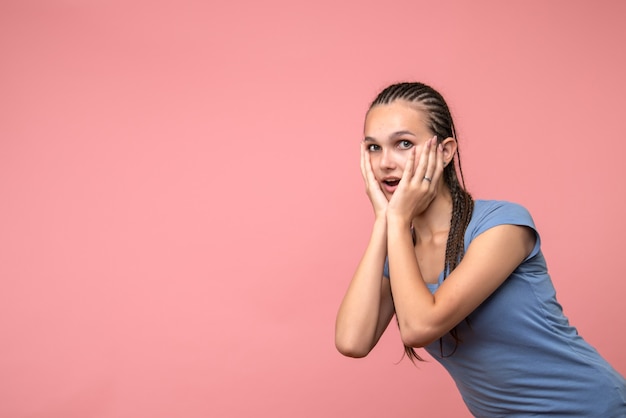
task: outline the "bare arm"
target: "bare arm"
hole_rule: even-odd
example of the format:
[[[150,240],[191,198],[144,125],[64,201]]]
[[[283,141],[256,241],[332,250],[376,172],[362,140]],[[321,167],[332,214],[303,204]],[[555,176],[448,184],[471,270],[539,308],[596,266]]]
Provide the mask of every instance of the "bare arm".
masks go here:
[[[443,171],[442,146],[436,146],[431,141],[426,144],[418,162],[414,163],[415,153],[410,154],[399,186],[389,203],[386,214],[388,225],[388,251],[392,291],[402,339],[405,345],[415,347],[425,346],[446,334],[473,311],[503,283],[532,250],[536,237],[530,228],[512,225],[499,225],[484,232],[472,241],[462,261],[450,274],[434,295],[430,293],[420,271],[410,230],[412,220],[421,209],[424,201],[430,201],[429,191],[436,187]]]
[[[389,222],[389,252],[391,284],[401,335],[404,343],[409,346],[420,347],[427,345],[446,334],[474,310],[503,283],[532,250],[536,239],[533,231],[527,227],[511,225],[500,225],[485,231],[471,243],[462,261],[443,283],[435,294],[431,294],[424,282],[416,259],[412,241],[402,222]]]
[[[386,254],[386,221],[382,219],[375,223],[370,241],[364,255],[357,268],[341,304],[336,318],[335,337],[336,348],[343,354],[352,357],[365,357],[376,344],[389,323],[394,313],[394,309],[391,294],[389,280],[383,277],[383,270]]]
[[[342,354],[352,357],[362,357],[367,355],[376,344],[389,323],[394,313],[389,280],[383,277],[383,271],[387,250],[387,229],[386,210],[388,202],[380,189],[372,170],[369,157],[365,148],[365,144],[361,144],[361,170],[365,183],[367,193],[372,203],[375,214],[375,220],[370,240],[365,252],[354,274],[337,314],[335,330],[335,343],[337,348]]]

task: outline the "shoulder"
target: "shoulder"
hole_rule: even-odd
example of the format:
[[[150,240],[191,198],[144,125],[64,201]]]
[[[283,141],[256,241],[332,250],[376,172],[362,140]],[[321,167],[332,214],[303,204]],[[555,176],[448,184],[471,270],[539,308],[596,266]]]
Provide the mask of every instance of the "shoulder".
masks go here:
[[[492,227],[497,225],[508,224],[526,226],[536,229],[530,212],[525,207],[517,203],[497,200],[476,200],[471,220],[468,229],[473,228],[483,229]]]
[[[497,200],[476,200],[473,213],[465,234],[465,241],[466,249],[470,242],[474,240],[477,236],[490,229],[502,225],[511,225],[527,227],[534,231],[538,251],[539,240],[539,236],[532,217],[529,211],[523,206],[517,203]]]
[[[533,248],[527,258],[533,257],[540,251],[541,245],[541,239],[538,232],[530,212],[523,206],[518,203],[503,201],[505,200],[476,200],[474,203],[474,210],[472,214],[472,218],[465,232],[465,250],[466,252],[471,242],[478,236],[489,229],[502,225],[512,225],[526,227],[533,231],[534,239],[534,243]]]

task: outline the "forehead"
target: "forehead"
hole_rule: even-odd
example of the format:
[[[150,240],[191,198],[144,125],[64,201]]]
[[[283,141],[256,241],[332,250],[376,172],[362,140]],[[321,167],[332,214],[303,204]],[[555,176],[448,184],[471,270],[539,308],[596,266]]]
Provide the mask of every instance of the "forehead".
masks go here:
[[[414,105],[404,101],[397,100],[388,104],[377,105],[371,108],[366,115],[364,129],[366,136],[376,137],[383,136],[387,133],[401,131],[409,131],[417,134],[428,131],[426,124],[425,124],[423,111],[420,110]]]

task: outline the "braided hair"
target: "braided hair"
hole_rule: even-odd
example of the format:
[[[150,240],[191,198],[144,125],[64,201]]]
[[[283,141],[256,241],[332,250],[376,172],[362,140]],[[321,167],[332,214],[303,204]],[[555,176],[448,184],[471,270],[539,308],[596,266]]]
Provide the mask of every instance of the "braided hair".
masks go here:
[[[397,100],[407,101],[418,108],[425,117],[425,122],[433,134],[437,136],[437,141],[440,142],[449,137],[456,138],[456,132],[451,113],[443,97],[430,86],[417,82],[404,82],[389,86],[382,91],[370,105],[370,109],[375,106],[389,104]],[[444,169],[443,180],[450,190],[452,201],[452,213],[449,233],[446,245],[444,271],[444,279],[457,267],[464,255],[464,235],[471,218],[474,206],[474,202],[471,196],[466,190],[461,166],[460,156],[458,146],[454,157]],[[405,353],[412,360],[422,360],[413,348],[405,345]],[[453,354],[461,341],[456,327],[449,332],[455,342],[455,348],[449,356]],[[442,339],[439,339],[440,350],[443,357],[443,348]],[[459,179],[455,165],[455,158],[458,165]]]

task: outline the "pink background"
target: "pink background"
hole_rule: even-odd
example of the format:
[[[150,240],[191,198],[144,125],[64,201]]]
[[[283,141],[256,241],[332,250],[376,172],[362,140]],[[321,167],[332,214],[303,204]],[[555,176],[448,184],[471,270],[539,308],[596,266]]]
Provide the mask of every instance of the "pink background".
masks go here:
[[[534,214],[559,297],[574,325],[622,374],[626,374],[623,259],[626,219],[624,144],[626,3],[617,1],[342,2],[325,0],[305,4],[284,0],[235,2],[169,1],[60,1],[2,0],[0,8],[0,417],[360,417],[468,416],[451,380],[437,364],[399,362],[403,349],[394,325],[366,360],[345,359],[335,351],[333,339],[335,311],[369,236],[372,215],[358,169],[358,146],[366,107],[383,85],[405,79],[423,80],[442,90],[456,116],[467,183],[476,198],[508,199],[525,204]]]

